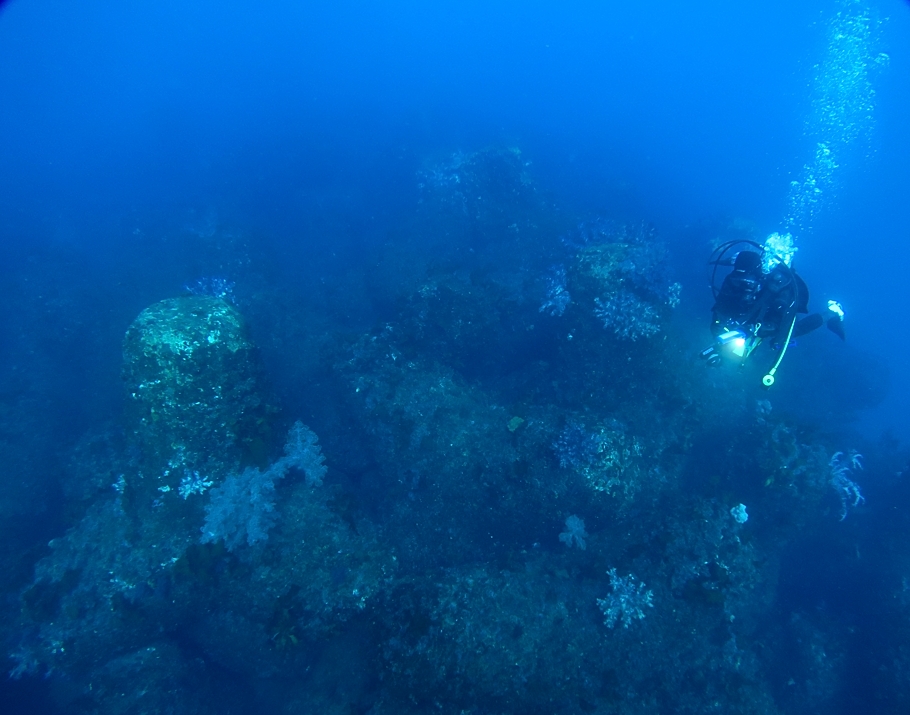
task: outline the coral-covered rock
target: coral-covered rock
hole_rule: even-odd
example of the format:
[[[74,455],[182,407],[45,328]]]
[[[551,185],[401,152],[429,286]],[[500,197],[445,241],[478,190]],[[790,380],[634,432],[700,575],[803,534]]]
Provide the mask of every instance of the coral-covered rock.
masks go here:
[[[261,396],[255,353],[239,313],[222,299],[204,296],[190,296],[160,301],[144,310],[127,330],[123,345],[127,432],[140,452],[142,468],[138,479],[125,485],[130,499],[140,510],[165,498],[177,498],[183,480],[198,471],[203,478],[220,475],[233,468],[263,437],[264,402]]]

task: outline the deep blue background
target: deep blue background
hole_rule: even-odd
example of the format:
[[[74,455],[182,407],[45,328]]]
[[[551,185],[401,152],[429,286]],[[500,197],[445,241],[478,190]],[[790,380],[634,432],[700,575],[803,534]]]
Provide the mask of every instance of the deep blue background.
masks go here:
[[[536,180],[575,207],[654,220],[666,236],[684,235],[685,225],[719,215],[749,219],[765,233],[782,228],[788,187],[815,147],[805,131],[811,109],[813,68],[826,51],[826,24],[838,6],[829,0],[775,1],[744,6],[719,0],[691,3],[409,2],[262,3],[136,0],[130,3],[15,0],[0,8],[0,238],[9,265],[41,246],[52,252],[60,245],[80,256],[81,269],[103,296],[105,281],[117,282],[117,258],[128,252],[132,229],[153,215],[203,216],[207,213],[285,245],[289,266],[311,253],[338,251],[350,261],[359,242],[373,240],[415,205],[415,170],[427,156],[495,144],[517,145],[534,164]],[[838,297],[847,306],[850,342],[890,362],[890,398],[866,418],[871,433],[888,426],[904,437],[910,434],[902,411],[910,386],[902,372],[910,346],[903,306],[910,253],[910,224],[905,211],[910,172],[910,4],[896,0],[876,0],[878,13],[887,18],[879,49],[892,57],[888,69],[874,77],[877,99],[871,145],[844,156],[833,201],[811,235],[801,237],[798,265],[817,298]],[[701,317],[711,300],[697,271],[706,246],[677,246],[687,312]],[[344,230],[335,234],[299,233],[317,215],[335,217]],[[162,296],[136,296],[137,308]]]

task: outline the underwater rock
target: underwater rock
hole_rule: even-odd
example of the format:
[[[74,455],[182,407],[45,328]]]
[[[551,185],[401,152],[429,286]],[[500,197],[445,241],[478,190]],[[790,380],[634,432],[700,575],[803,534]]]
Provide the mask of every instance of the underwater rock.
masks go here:
[[[593,609],[586,608],[596,597],[589,585],[573,579],[566,573],[552,573],[535,562],[520,570],[498,572],[481,568],[449,569],[430,584],[415,584],[414,590],[396,592],[386,611],[394,616],[388,625],[396,634],[382,644],[389,692],[405,695],[426,712],[434,700],[454,703],[461,708],[478,701],[490,703],[490,712],[579,712],[579,700],[594,701],[611,649],[604,644],[603,630],[594,623]],[[537,708],[542,697],[552,709]]]
[[[680,284],[669,282],[667,250],[656,238],[655,230],[648,224],[631,224],[610,227],[600,222],[598,231],[592,233],[584,223],[575,233],[563,238],[563,244],[578,250],[569,268],[567,287],[579,305],[589,308],[608,331],[620,339],[633,341],[657,335],[665,327],[671,309],[679,303]]]
[[[235,467],[262,441],[266,406],[260,394],[256,356],[239,313],[222,299],[206,296],[190,296],[160,301],[144,310],[127,330],[123,345],[123,375],[127,397],[125,414],[127,433],[140,454],[139,479],[125,485],[129,499],[145,508],[165,497],[176,497],[187,480],[202,483]]]

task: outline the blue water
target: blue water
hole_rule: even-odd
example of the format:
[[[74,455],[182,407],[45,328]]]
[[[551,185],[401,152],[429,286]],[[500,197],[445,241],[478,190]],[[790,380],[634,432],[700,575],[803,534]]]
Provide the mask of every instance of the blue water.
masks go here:
[[[910,597],[907,332],[903,317],[910,251],[910,3],[894,0],[776,0],[745,8],[736,3],[370,2],[292,3],[13,0],[0,4],[0,553],[2,560],[0,642],[11,678],[0,684],[2,712],[677,713],[905,713],[910,707]],[[764,347],[743,367],[706,368],[697,353],[711,343],[708,255],[723,240],[763,240],[773,231],[792,232],[813,313],[835,298],[845,307],[845,342],[823,327],[789,347],[771,390],[760,383],[776,354]],[[152,354],[146,326],[161,326],[166,351]],[[194,324],[178,340],[174,314]]]

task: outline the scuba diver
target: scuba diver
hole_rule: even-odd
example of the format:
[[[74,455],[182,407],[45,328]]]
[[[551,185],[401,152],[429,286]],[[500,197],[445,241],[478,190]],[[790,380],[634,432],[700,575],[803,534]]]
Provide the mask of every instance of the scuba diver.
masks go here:
[[[742,364],[763,341],[769,341],[778,356],[761,381],[767,388],[774,384],[776,372],[792,340],[819,328],[826,320],[818,313],[808,314],[809,293],[806,284],[791,266],[795,248],[790,234],[772,233],[762,246],[752,241],[738,240],[725,243],[713,252],[709,265],[713,265],[711,284],[715,299],[711,327],[715,343],[700,354],[712,366],[720,365],[725,356],[737,359]],[[845,336],[843,325],[844,313],[838,301],[828,300],[828,310],[832,313],[827,322],[828,328],[843,340]],[[732,267],[718,290],[716,282],[719,267]]]

